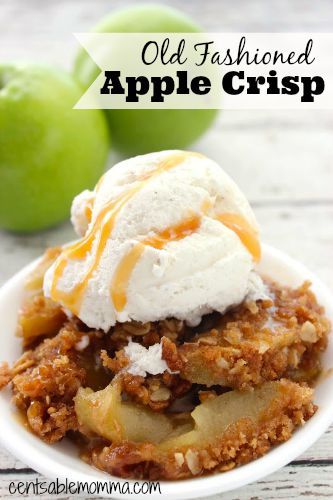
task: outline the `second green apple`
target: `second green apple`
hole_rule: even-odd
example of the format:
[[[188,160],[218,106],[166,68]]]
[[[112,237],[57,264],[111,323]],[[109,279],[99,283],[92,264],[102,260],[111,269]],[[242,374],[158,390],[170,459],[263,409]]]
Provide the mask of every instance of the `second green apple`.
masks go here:
[[[111,131],[113,146],[127,156],[165,149],[185,148],[197,139],[209,128],[217,114],[217,110],[203,109],[165,109],[145,110],[130,109],[106,111]],[[151,4],[128,8],[111,14],[101,21],[92,31],[104,33],[149,32],[162,33],[160,32],[188,33],[199,32],[201,28],[189,18],[178,11],[164,6]],[[75,63],[74,73],[77,79],[87,88],[99,75],[99,70],[86,51],[80,50]]]

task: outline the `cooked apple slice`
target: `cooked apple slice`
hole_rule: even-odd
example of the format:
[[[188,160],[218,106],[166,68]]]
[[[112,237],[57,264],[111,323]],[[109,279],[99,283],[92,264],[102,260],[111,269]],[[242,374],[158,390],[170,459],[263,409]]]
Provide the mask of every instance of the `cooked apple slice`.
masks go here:
[[[117,429],[119,425],[122,430],[121,434],[114,432],[107,434],[111,440],[113,433],[117,439],[110,446],[92,451],[90,460],[96,466],[105,471],[122,476],[175,479],[199,475],[210,469],[228,470],[239,464],[247,462],[266,453],[273,444],[287,440],[296,426],[302,423],[313,415],[315,408],[311,401],[313,390],[287,380],[268,382],[250,392],[233,391],[207,400],[195,408],[191,415],[192,428],[173,435],[170,431],[173,418],[165,416],[169,423],[164,430],[157,429],[164,424],[157,414],[145,409],[139,409],[140,415],[150,413],[150,420],[132,421],[126,413],[115,412],[112,403],[107,409],[105,406],[98,417],[92,405],[86,405],[83,412],[78,397],[76,407],[79,414],[79,420],[98,433],[105,424]],[[95,406],[104,405],[95,399]],[[145,423],[152,423],[149,429]],[[139,432],[140,442],[136,439]],[[118,400],[118,405],[125,405]],[[139,425],[140,431],[134,428]]]
[[[304,401],[310,401],[312,393],[311,389],[298,386],[290,382],[268,382],[252,391],[243,392],[237,391],[231,391],[216,397],[212,399],[208,399],[194,409],[191,415],[194,422],[194,426],[192,430],[186,433],[176,437],[168,439],[160,444],[160,449],[167,450],[191,446],[202,448],[209,443],[213,443],[217,440],[222,438],[227,429],[234,424],[243,421],[256,426],[260,421],[265,412],[269,411],[274,415],[281,411],[287,411],[287,402],[289,402],[291,394],[297,394],[299,398],[299,404],[302,405]]]
[[[118,443],[124,440],[128,440],[138,442],[148,441],[154,443],[158,443],[169,436],[173,435],[178,427],[171,417],[151,411],[146,407],[127,401],[121,401],[120,385],[116,383],[112,383],[103,390],[95,392],[88,388],[80,388],[75,398],[75,407],[79,422],[83,426],[114,443]],[[180,433],[184,430],[183,424],[181,426]]]
[[[61,248],[51,248],[47,250],[37,266],[35,267],[26,280],[25,285],[25,296],[18,317],[17,335],[23,337],[23,341],[25,345],[29,344],[38,337],[47,336],[55,334],[59,331],[66,319],[66,315],[60,306],[43,295],[43,281],[45,273],[60,253]]]
[[[283,410],[290,398],[290,394],[298,396],[300,407],[305,402],[310,402],[313,391],[307,387],[302,387],[286,380],[277,382],[268,382],[253,391],[243,393],[239,391],[232,391],[205,401],[196,407],[191,414],[191,419],[186,424],[182,423],[180,429],[174,424],[177,420],[173,416],[154,412],[148,408],[128,401],[121,401],[120,384],[112,383],[103,390],[94,392],[89,388],[80,388],[75,398],[75,408],[80,424],[114,443],[118,443],[124,440],[138,442],[159,443],[160,450],[166,450],[188,446],[202,446],[222,436],[225,431],[230,425],[238,422],[243,419],[256,423],[264,412],[269,410],[273,413]]]
[[[33,341],[38,337],[47,336],[56,334],[60,330],[67,318],[66,315],[60,306],[49,299],[41,295],[37,295],[26,299],[18,316],[17,335],[23,338],[24,344],[27,345]]]

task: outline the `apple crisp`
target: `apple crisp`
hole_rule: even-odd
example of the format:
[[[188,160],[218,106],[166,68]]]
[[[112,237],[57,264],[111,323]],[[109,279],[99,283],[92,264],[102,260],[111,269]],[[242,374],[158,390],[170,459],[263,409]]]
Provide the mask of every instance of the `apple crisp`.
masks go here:
[[[28,280],[26,295],[19,315],[17,333],[22,341],[23,355],[10,367],[5,362],[0,369],[0,387],[11,384],[14,403],[24,416],[31,431],[48,443],[56,442],[66,437],[78,443],[84,460],[108,473],[124,477],[176,480],[216,471],[225,471],[263,455],[274,445],[289,439],[294,429],[310,418],[316,410],[313,400],[313,385],[320,372],[320,357],[326,346],[330,325],[310,288],[310,282],[292,290],[267,281],[268,298],[244,303],[224,314],[214,313],[204,317],[198,327],[189,327],[183,322],[172,318],[152,323],[118,323],[106,333],[89,328],[74,316],[69,317],[61,307],[42,295],[43,274],[60,251],[51,249]],[[163,373],[133,374],[127,348],[130,341],[147,349],[160,343],[162,359],[167,368]]]

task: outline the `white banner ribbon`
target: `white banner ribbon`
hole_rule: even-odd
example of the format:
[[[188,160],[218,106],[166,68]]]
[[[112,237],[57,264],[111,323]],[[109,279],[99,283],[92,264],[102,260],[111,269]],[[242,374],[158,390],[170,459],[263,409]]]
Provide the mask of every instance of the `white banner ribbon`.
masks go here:
[[[84,33],[75,35],[101,72],[74,107],[82,109],[92,108],[111,109],[195,109],[333,109],[333,34],[309,33],[250,33],[246,34],[232,33],[198,33],[194,34],[178,33]]]

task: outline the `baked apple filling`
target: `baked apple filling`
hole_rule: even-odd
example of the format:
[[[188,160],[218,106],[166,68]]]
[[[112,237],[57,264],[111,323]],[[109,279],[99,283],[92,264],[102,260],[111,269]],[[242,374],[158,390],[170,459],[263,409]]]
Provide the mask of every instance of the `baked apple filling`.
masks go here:
[[[176,479],[192,477],[212,471],[224,471],[254,459],[267,452],[274,444],[287,440],[295,428],[312,416],[315,411],[312,386],[320,372],[320,355],[326,348],[329,325],[307,282],[297,289],[289,289],[267,282],[268,298],[244,303],[224,314],[216,313],[205,316],[199,325],[191,327],[176,318],[146,323],[118,323],[107,332],[89,328],[76,317],[68,318],[61,307],[43,295],[41,276],[57,255],[57,251],[51,249],[27,281],[26,294],[18,319],[18,333],[22,340],[23,354],[10,369],[5,363],[0,372],[0,385],[12,384],[13,400],[31,430],[47,443],[54,443],[66,437],[78,443],[83,459],[103,470],[122,477]],[[134,344],[147,354],[152,346],[161,345],[160,356],[166,368],[162,373],[135,373],[135,362],[128,346]]]

